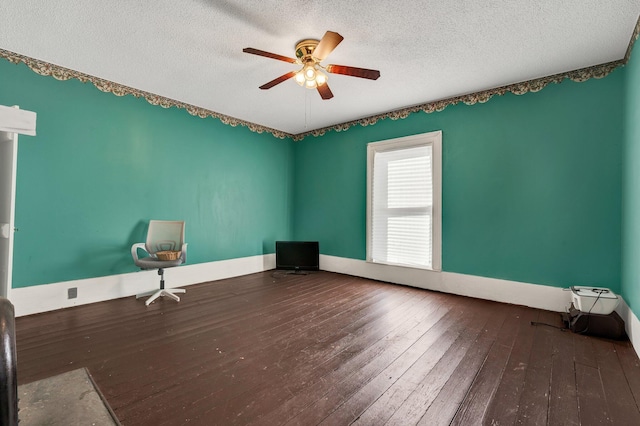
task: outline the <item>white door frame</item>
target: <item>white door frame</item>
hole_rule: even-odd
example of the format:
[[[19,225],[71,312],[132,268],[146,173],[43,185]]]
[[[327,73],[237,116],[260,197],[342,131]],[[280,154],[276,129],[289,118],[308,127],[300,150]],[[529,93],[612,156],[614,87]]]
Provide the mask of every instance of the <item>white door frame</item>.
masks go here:
[[[18,137],[17,133],[0,132],[0,166],[4,169],[1,173],[2,182],[0,182],[0,203],[2,203],[2,211],[0,214],[0,257],[0,297],[10,298],[12,283],[13,250],[15,226],[15,204],[16,182],[17,152],[17,143]]]
[[[35,135],[36,114],[29,111],[21,110],[16,106],[11,108],[0,105],[0,164],[2,168],[0,174],[0,297],[10,298],[12,284],[13,254],[15,226],[15,210],[17,165],[18,133],[31,135]]]

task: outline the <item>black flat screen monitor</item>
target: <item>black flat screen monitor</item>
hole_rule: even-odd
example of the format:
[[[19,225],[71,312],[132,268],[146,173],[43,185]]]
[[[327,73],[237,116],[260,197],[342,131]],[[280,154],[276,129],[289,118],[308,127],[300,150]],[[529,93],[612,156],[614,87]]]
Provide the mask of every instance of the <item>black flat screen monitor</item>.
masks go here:
[[[317,241],[313,242],[309,241],[276,241],[276,269],[302,271],[315,271],[319,270],[319,244]]]

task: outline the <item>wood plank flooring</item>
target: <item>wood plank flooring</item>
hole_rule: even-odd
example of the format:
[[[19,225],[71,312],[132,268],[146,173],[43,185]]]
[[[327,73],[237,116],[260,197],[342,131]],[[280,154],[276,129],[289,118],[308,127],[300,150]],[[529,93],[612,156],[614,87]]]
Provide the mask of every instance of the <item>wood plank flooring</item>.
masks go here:
[[[86,366],[123,425],[472,425],[476,424],[497,425],[640,425],[640,362],[628,341],[620,342],[572,334],[553,327],[531,325],[532,321],[561,327],[560,314],[523,307],[450,295],[325,272],[301,276],[271,271],[187,287],[180,303],[162,299],[148,307],[132,297],[17,318],[18,383],[26,383]]]

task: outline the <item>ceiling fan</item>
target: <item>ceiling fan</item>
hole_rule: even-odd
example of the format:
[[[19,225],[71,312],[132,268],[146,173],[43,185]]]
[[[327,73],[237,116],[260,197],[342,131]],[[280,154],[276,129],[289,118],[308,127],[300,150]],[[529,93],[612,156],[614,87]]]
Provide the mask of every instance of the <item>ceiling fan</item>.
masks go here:
[[[296,59],[252,48],[244,48],[243,52],[296,64],[303,66],[300,70],[289,72],[261,86],[260,89],[267,90],[293,77],[299,85],[311,89],[316,89],[324,100],[332,99],[333,95],[327,83],[328,77],[321,70],[331,73],[375,80],[380,77],[380,72],[376,70],[331,64],[324,66],[320,64],[338,45],[344,38],[336,32],[327,31],[321,40],[307,39],[298,42],[295,47]]]

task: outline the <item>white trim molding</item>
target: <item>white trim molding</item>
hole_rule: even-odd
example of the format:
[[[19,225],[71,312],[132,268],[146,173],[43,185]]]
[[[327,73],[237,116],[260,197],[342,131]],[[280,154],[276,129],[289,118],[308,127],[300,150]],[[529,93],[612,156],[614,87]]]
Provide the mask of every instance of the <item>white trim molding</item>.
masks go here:
[[[70,307],[131,296],[159,288],[159,278],[156,270],[149,270],[109,276],[76,280],[12,289],[10,299],[14,306],[16,317],[55,310]],[[218,280],[260,272],[275,268],[275,254],[268,254],[255,256],[183,266],[165,269],[165,279],[167,288],[182,287],[199,283]],[[67,299],[68,288],[77,288],[77,298]]]
[[[435,271],[441,271],[442,221],[441,215],[442,195],[442,130],[435,131],[368,143],[367,148],[366,226],[366,255],[367,261],[372,262],[377,257],[376,262],[391,265],[399,262],[393,262],[386,258],[387,254],[386,248],[390,243],[386,228],[387,224],[386,218],[419,214],[420,215],[430,216],[431,222],[424,230],[425,234],[430,232],[430,238],[423,241],[424,245],[428,245],[431,258],[427,260],[427,253],[421,261],[429,263],[415,267]],[[395,160],[405,160],[420,157],[428,158],[429,177],[431,182],[431,206],[428,205],[427,197],[423,200],[426,205],[407,207],[390,207],[387,200],[391,193],[405,193],[396,189],[392,190],[389,184],[389,169],[391,160],[389,155]],[[378,223],[378,215],[382,220],[384,231],[378,236],[374,236],[374,222]],[[413,148],[426,148],[419,154],[409,150]],[[396,184],[407,178],[403,175]],[[432,148],[428,155],[427,147]],[[404,242],[394,241],[402,245]],[[413,164],[412,171],[416,170]]]
[[[623,296],[618,295],[620,302],[616,308],[616,311],[624,321],[625,325],[625,330],[633,346],[636,353],[640,356],[640,321],[634,312],[630,308],[622,297]]]
[[[37,114],[34,112],[20,109],[16,106],[9,107],[9,106],[0,105],[0,131],[4,132],[21,134],[35,136],[36,134],[36,122]]]
[[[521,305],[558,312],[565,312],[570,304],[571,300],[570,293],[561,288],[543,285],[534,284],[448,272],[441,272],[365,262],[367,261],[325,255],[320,255],[320,269],[328,271],[363,277],[388,282],[448,293],[506,303]]]

